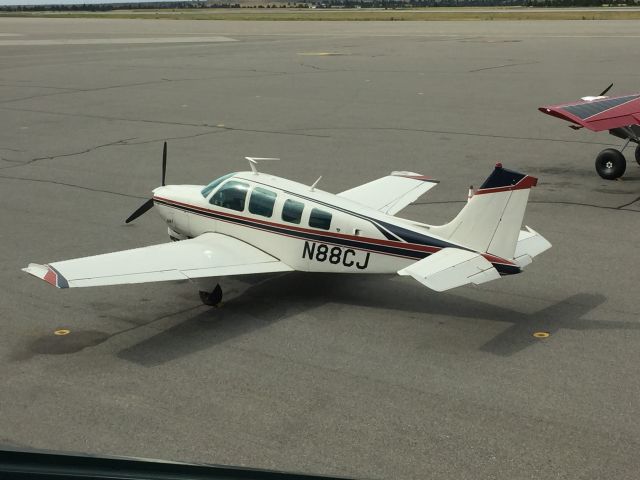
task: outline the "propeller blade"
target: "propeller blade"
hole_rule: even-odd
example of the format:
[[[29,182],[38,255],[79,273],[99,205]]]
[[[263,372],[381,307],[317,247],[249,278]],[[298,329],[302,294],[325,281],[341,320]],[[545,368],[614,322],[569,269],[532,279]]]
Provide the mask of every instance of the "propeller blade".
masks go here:
[[[154,203],[153,199],[149,199],[140,207],[129,216],[125,221],[127,224],[131,222],[137,218],[145,213],[153,207]]]
[[[612,82],[606,89],[601,92],[598,96],[603,96],[612,88],[613,84]]]
[[[167,156],[167,143],[165,140],[163,148],[162,169],[162,180],[161,185],[164,186],[166,185],[165,180],[166,176]]]

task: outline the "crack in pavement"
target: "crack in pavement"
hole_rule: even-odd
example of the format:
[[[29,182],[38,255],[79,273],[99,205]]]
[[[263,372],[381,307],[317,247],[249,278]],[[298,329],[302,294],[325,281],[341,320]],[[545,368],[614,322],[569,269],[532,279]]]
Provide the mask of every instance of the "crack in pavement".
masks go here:
[[[622,208],[627,207],[639,201],[640,201],[640,196],[638,197],[632,201],[622,205],[619,207],[617,208],[622,209],[624,209]]]
[[[370,130],[375,131],[379,130],[392,131],[402,131],[422,133],[455,135],[464,136],[519,140],[542,141],[565,143],[572,143],[605,146],[617,145],[613,143],[594,142],[588,141],[559,139],[555,138],[533,137],[514,136],[494,134],[488,134],[469,132],[464,132],[445,130],[437,130],[410,128],[393,127],[319,127],[315,128],[306,128],[294,129],[290,131],[316,131],[335,130],[339,131],[346,130]]]
[[[89,93],[114,89],[143,86],[175,82],[189,82],[213,80],[224,79],[251,78],[259,78],[288,75],[296,73],[284,72],[257,72],[259,75],[238,75],[224,76],[218,75],[209,77],[193,78],[175,78],[177,79],[163,78],[157,80],[124,84],[119,84],[101,87],[91,88],[70,88],[30,85],[0,85],[1,86],[14,86],[63,90],[54,92],[36,94],[23,97],[0,101],[0,105],[4,105],[25,100],[78,93]]]
[[[99,145],[92,147],[76,152],[41,157],[37,157],[24,162],[18,162],[14,165],[2,167],[0,167],[0,170],[4,170],[9,169],[30,165],[37,162],[44,160],[52,160],[58,158],[67,157],[84,154],[102,148],[110,146],[119,145],[126,145],[128,140],[132,140],[138,137],[130,137],[132,138],[123,139],[108,143]],[[11,162],[17,162],[14,160],[4,160]]]
[[[130,87],[150,85],[169,82],[177,80],[162,79],[153,81],[132,83],[130,84],[122,84],[86,89],[78,88],[74,89],[70,88],[63,91],[52,92],[50,93],[36,94],[15,99],[0,101],[0,104],[6,104],[31,99],[79,93],[94,92],[118,88],[125,88]],[[39,87],[42,88],[57,88],[55,87]]]
[[[41,88],[58,90],[71,91],[76,91],[77,89],[70,87],[59,87],[33,84],[29,84],[25,82],[26,83],[0,83],[0,86],[7,87],[31,88]]]
[[[213,128],[232,131],[237,131],[251,133],[261,133],[292,136],[300,136],[316,138],[331,138],[331,135],[320,135],[304,133],[294,133],[298,130],[283,130],[285,131],[251,129],[236,127],[220,126],[207,123],[195,123],[141,119],[133,119],[129,118],[77,113],[70,113],[11,107],[0,107],[0,110],[14,111],[36,113],[41,113],[53,115],[88,118],[113,121],[113,120],[137,123],[145,123],[162,125],[185,126],[190,127]]]
[[[40,183],[45,183],[63,186],[85,190],[93,192],[110,194],[120,196],[131,198],[148,200],[148,197],[146,197],[118,192],[107,190],[94,188],[73,184],[51,180],[38,179],[23,177],[10,176],[4,175],[0,175],[0,179],[16,180],[21,181],[33,182]]]
[[[512,67],[516,66],[531,65],[540,63],[539,61],[536,61],[532,62],[528,62],[518,63],[506,64],[494,66],[475,69],[469,70],[468,73],[471,73],[483,71],[497,69]]]

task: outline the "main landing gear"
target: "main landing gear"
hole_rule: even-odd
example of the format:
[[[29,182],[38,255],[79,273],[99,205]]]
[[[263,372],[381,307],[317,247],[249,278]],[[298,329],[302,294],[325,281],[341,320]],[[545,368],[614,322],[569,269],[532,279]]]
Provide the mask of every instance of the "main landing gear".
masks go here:
[[[199,294],[201,300],[205,305],[212,306],[217,306],[221,302],[223,293],[221,288],[219,284],[217,284],[214,289],[210,292],[204,291],[200,289]]]
[[[606,149],[600,152],[596,158],[595,163],[596,170],[600,177],[609,180],[614,180],[620,177],[625,173],[626,167],[626,160],[622,152],[627,146],[630,140],[628,139],[622,149],[618,150],[611,148]],[[640,166],[640,144],[637,144],[635,151],[635,159]]]
[[[626,169],[626,161],[624,156],[621,151],[612,148],[608,148],[600,152],[596,158],[595,163],[595,167],[597,172],[603,179],[614,180],[622,176]]]

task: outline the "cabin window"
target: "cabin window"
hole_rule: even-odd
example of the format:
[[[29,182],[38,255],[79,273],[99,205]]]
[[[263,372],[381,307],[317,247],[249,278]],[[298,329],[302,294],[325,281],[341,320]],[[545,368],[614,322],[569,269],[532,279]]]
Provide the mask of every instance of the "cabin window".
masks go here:
[[[249,205],[249,212],[253,214],[260,215],[266,217],[272,217],[273,209],[277,194],[269,190],[259,187],[255,187],[251,195]]]
[[[282,220],[287,222],[296,224],[300,224],[302,215],[304,208],[304,203],[296,201],[291,199],[287,199],[284,204],[282,212]]]
[[[231,180],[220,187],[220,189],[210,198],[210,203],[214,205],[238,211],[243,211],[244,209],[247,192],[249,188],[248,184],[241,182]]]
[[[329,230],[332,218],[332,214],[328,212],[315,208],[311,210],[309,220],[309,224],[311,227]]]
[[[235,175],[235,173],[231,173],[226,175],[225,175],[213,181],[206,186],[201,190],[201,194],[206,198],[214,189],[224,181],[231,177],[231,176]]]

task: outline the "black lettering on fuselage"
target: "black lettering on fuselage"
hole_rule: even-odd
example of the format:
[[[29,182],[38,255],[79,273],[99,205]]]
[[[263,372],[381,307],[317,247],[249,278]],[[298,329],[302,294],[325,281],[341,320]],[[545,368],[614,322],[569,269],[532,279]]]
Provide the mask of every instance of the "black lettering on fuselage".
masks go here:
[[[345,267],[350,267],[354,265],[354,261],[353,260],[347,261],[347,259],[348,255],[355,256],[356,252],[354,250],[350,249],[346,249],[344,253],[343,261],[342,262]]]
[[[347,268],[355,266],[358,270],[363,270],[367,268],[370,260],[370,252],[364,252],[360,255],[356,250],[349,248],[344,248],[337,246],[330,247],[326,244],[311,242],[305,241],[302,254],[303,259],[307,258],[319,262],[324,262],[328,260],[330,264],[337,265],[341,264]],[[364,257],[359,259],[359,256]]]
[[[364,263],[359,263],[361,262],[356,263],[356,267],[359,269],[366,269],[368,265],[370,256],[370,252],[367,252],[366,255]]]
[[[315,243],[310,243],[305,241],[302,258],[306,258],[313,259],[316,245]]]

